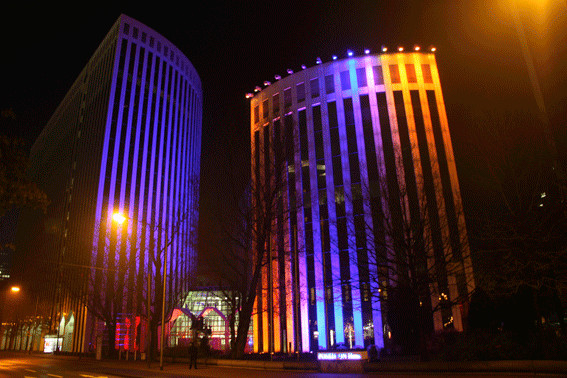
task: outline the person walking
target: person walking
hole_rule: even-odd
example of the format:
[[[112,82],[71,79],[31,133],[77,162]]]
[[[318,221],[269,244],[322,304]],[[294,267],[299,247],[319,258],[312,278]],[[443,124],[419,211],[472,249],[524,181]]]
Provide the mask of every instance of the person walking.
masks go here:
[[[198,346],[197,341],[196,339],[191,342],[189,349],[190,360],[189,363],[189,368],[190,370],[194,364],[195,369],[197,369],[197,364]]]

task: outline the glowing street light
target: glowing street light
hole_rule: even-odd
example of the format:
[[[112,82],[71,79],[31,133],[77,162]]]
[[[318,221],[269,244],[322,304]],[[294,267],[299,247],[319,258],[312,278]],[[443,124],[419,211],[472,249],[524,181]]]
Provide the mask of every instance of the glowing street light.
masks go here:
[[[16,293],[17,293],[22,289],[18,286],[12,286],[11,288],[11,292]]]
[[[126,221],[126,217],[121,213],[120,212],[116,212],[112,214],[112,220],[118,224],[122,224]]]

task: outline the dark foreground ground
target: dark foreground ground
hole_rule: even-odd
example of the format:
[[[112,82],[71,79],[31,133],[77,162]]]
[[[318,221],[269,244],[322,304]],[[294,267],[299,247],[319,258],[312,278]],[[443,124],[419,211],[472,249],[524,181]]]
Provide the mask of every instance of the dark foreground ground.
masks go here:
[[[373,371],[361,374],[322,373],[313,368],[299,370],[297,365],[292,368],[274,364],[266,363],[261,367],[243,362],[238,366],[222,366],[222,361],[209,361],[209,365],[199,360],[198,370],[189,370],[187,363],[183,361],[164,363],[164,370],[160,371],[158,362],[153,362],[149,369],[144,361],[121,361],[113,360],[97,361],[91,358],[35,354],[29,355],[25,353],[2,351],[0,355],[0,377],[52,377],[56,378],[77,377],[177,377],[203,376],[228,378],[232,377],[261,378],[282,377],[351,377],[374,376],[415,377],[567,377],[567,361],[502,361],[480,362],[456,362],[452,363],[436,362],[421,363],[417,362],[380,362],[367,365],[366,368]]]

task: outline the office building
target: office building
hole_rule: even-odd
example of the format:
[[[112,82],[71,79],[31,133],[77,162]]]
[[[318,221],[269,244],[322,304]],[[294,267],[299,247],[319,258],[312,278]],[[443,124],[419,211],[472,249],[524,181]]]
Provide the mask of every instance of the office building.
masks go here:
[[[318,57],[316,65],[277,76],[246,96],[250,98],[253,204],[273,197],[275,211],[270,236],[267,241],[254,318],[254,350],[260,352],[314,351],[343,345],[348,348],[376,345],[381,348],[388,347],[399,328],[391,314],[404,297],[394,302],[395,293],[407,286],[413,289],[419,302],[430,314],[426,329],[438,331],[448,328],[462,330],[464,300],[475,287],[454,158],[434,50],[425,52],[416,49],[406,52],[400,49],[373,54],[367,51],[357,57],[350,51],[345,58],[323,62]],[[417,288],[411,282],[417,278],[429,280]],[[270,197],[269,189],[278,194]]]
[[[166,311],[181,303],[189,287],[189,276],[196,264],[195,254],[201,146],[202,92],[200,79],[193,65],[181,51],[156,31],[125,15],[121,15],[98,47],[65,96],[32,148],[29,175],[47,194],[51,203],[45,215],[27,212],[20,221],[17,240],[18,268],[17,279],[28,282],[39,299],[40,308],[51,306],[52,332],[60,337],[57,347],[63,351],[84,352],[93,348],[104,327],[116,321],[115,340],[103,340],[110,347],[144,351],[148,284],[152,300],[151,317],[159,319],[161,312],[162,265],[167,256]],[[114,222],[112,216],[117,211],[123,215],[123,223]]]

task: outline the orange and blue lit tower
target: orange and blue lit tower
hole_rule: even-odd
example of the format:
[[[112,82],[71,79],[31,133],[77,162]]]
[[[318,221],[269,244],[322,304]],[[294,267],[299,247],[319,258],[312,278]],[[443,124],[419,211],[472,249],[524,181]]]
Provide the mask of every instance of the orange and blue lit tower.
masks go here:
[[[411,225],[428,224],[422,231],[431,242],[422,250],[428,265],[437,258],[451,260],[451,267],[429,284],[428,307],[436,308],[442,300],[451,300],[452,305],[440,311],[432,311],[431,328],[437,330],[449,327],[462,331],[462,310],[456,302],[474,290],[474,281],[456,169],[434,50],[422,51],[418,47],[406,52],[402,48],[373,55],[368,50],[356,57],[350,50],[345,58],[323,62],[318,58],[315,66],[292,70],[250,93],[252,188],[281,184],[279,204],[266,245],[267,252],[258,291],[254,319],[254,350],[258,352],[299,351],[305,352],[332,348],[341,343],[349,347],[375,345],[383,348],[390,335],[385,296],[402,264],[383,274],[375,256],[391,253],[393,262],[402,255],[387,227],[408,220]],[[260,194],[251,201],[263,201]]]

